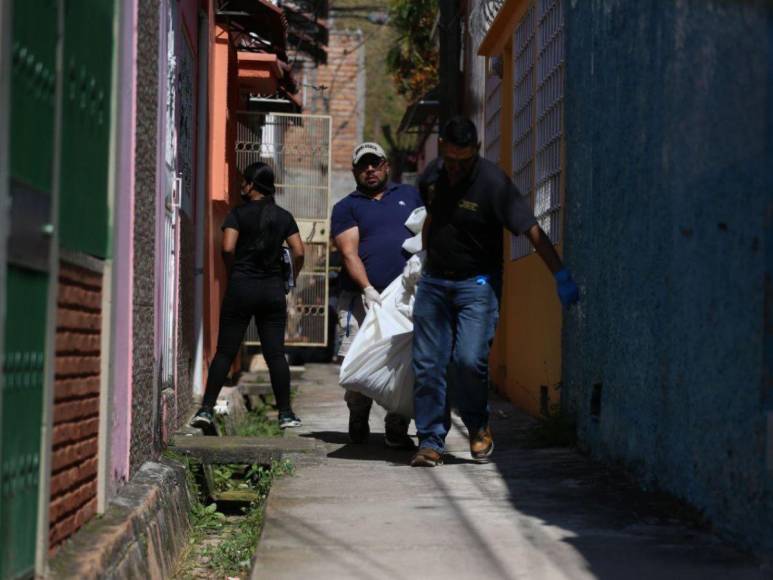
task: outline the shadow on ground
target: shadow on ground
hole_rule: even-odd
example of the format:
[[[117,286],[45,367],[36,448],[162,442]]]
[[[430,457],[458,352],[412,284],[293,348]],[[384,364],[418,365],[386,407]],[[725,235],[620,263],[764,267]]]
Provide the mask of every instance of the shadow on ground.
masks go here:
[[[382,461],[395,465],[404,466],[409,463],[414,451],[390,449],[384,445],[384,437],[382,433],[371,433],[367,442],[360,444],[351,443],[347,433],[332,431],[317,431],[298,435],[303,438],[312,438],[325,443],[342,446],[328,453],[327,457],[333,458],[366,461]],[[447,454],[444,459],[445,464],[449,465],[466,464],[475,464],[476,462],[468,458]]]
[[[692,579],[740,580],[773,579],[773,572],[753,557],[721,541],[712,531],[700,513],[684,503],[666,494],[643,490],[623,470],[598,463],[568,447],[537,448],[531,435],[533,420],[522,415],[506,401],[494,400],[491,424],[497,444],[491,462],[508,488],[510,503],[524,516],[538,519],[539,524],[525,537],[537,549],[544,549],[550,541],[544,526],[563,529],[564,541],[575,549],[587,563],[591,574],[596,578],[607,580]],[[493,485],[490,471],[473,469],[467,470],[468,481],[479,493],[495,497],[501,495],[501,485]],[[456,427],[463,428],[455,417]]]

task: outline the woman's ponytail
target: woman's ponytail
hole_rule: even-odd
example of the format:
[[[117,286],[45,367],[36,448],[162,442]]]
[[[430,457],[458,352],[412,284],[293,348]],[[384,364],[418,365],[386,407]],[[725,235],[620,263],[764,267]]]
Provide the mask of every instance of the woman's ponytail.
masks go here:
[[[254,243],[255,249],[261,249],[258,253],[262,258],[264,262],[263,266],[268,266],[277,260],[283,241],[282,234],[279,230],[278,213],[275,198],[275,177],[273,169],[267,164],[262,162],[254,162],[245,168],[243,173],[244,179],[263,195],[268,204],[264,207],[260,214],[258,236]]]

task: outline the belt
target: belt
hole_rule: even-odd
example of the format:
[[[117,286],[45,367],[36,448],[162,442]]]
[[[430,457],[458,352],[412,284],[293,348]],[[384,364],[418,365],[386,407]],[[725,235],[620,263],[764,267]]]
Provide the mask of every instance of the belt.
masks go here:
[[[431,277],[454,281],[459,281],[472,278],[483,275],[479,272],[467,272],[451,270],[445,270],[425,269],[425,274]]]

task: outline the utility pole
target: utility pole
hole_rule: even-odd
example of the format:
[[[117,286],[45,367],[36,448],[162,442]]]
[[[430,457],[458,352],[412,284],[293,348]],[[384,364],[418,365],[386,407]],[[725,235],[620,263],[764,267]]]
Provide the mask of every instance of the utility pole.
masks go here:
[[[461,113],[461,74],[459,69],[461,48],[460,27],[460,6],[459,0],[439,0],[440,15],[439,24],[439,111],[441,127],[450,117]]]

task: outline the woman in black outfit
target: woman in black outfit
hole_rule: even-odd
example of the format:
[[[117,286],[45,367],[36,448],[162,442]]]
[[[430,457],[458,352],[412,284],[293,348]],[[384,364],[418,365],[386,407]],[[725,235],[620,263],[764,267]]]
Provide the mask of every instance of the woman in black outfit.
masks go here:
[[[285,278],[282,257],[282,245],[286,242],[292,255],[293,271],[295,277],[303,266],[304,250],[297,224],[289,212],[275,204],[274,174],[272,168],[260,161],[246,167],[241,188],[241,195],[245,203],[230,212],[223,223],[223,257],[229,270],[229,281],[221,309],[217,350],[210,366],[202,406],[191,422],[192,426],[201,428],[207,433],[213,433],[213,409],[230,367],[239,349],[251,318],[255,317],[263,355],[267,364],[278,410],[280,428],[297,427],[302,423],[292,410],[290,402],[290,371],[285,355],[284,340],[287,317]]]

